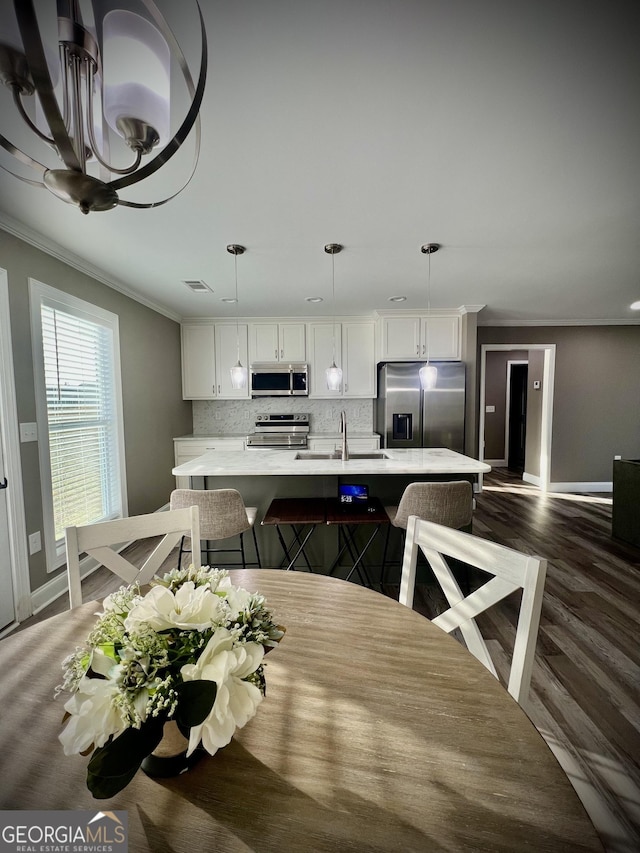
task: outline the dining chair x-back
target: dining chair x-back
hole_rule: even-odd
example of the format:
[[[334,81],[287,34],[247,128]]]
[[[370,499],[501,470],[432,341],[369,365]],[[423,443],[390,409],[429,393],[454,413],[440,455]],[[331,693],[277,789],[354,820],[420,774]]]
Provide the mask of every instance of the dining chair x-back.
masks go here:
[[[517,590],[521,590],[521,598],[507,687],[509,692],[526,710],[534,660],[546,573],[546,560],[540,557],[527,555],[485,539],[412,516],[408,521],[399,599],[401,604],[411,608],[414,600],[417,561],[419,550],[424,554],[450,606],[432,620],[435,625],[450,633],[458,628],[469,651],[498,678],[496,667],[475,618]],[[462,592],[446,558],[460,561],[492,577],[488,581],[465,596]]]
[[[199,514],[196,505],[181,509],[154,513],[81,526],[66,527],[65,533],[70,607],[75,608],[82,604],[80,564],[80,555],[85,553],[110,570],[128,584],[134,583],[145,584],[151,580],[174,549],[178,547],[183,536],[188,535],[195,541],[199,541]],[[141,567],[134,566],[116,548],[132,541],[162,536],[162,537]],[[195,565],[200,566],[198,550]]]

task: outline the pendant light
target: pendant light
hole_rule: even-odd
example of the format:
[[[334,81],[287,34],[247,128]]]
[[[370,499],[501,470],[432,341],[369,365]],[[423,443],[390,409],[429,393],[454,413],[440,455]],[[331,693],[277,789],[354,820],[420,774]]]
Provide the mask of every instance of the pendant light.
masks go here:
[[[430,355],[428,323],[430,311],[431,271],[431,254],[439,250],[439,244],[435,243],[426,243],[421,248],[421,252],[427,254],[428,260],[427,291],[427,321],[425,324],[425,331],[426,363],[419,371],[419,376],[422,389],[429,390],[435,387],[437,380],[437,368],[433,365],[429,364],[429,353]]]
[[[231,385],[234,390],[239,390],[247,387],[248,375],[247,367],[242,366],[240,359],[239,325],[238,316],[238,285],[237,262],[237,256],[242,254],[246,251],[243,246],[236,244],[230,244],[226,247],[228,252],[234,255],[235,287],[236,321],[237,357],[237,363],[230,369],[231,379]]]
[[[336,339],[335,294],[335,269],[334,256],[342,250],[343,245],[335,243],[330,243],[325,245],[324,249],[326,253],[330,254],[332,259],[332,300],[333,322],[332,349],[332,363],[326,370],[326,381],[328,390],[337,392],[341,390],[343,373],[341,368],[335,364]]]

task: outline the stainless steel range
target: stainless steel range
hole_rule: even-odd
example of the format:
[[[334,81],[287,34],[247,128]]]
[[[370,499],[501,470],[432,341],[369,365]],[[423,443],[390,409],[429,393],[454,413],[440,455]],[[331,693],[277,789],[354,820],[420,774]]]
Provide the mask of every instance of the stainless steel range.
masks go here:
[[[277,448],[295,448],[306,447],[309,428],[310,414],[287,414],[268,413],[256,415],[255,431],[246,437],[246,447]]]

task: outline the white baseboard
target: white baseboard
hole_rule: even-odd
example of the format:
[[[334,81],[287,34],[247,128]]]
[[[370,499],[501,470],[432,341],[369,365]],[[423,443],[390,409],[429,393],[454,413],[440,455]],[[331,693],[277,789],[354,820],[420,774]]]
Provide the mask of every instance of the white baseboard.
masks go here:
[[[613,488],[612,480],[608,482],[554,482],[550,483],[547,489],[548,492],[569,493],[611,492]],[[522,476],[523,481],[541,488],[541,481],[539,477],[525,472]]]

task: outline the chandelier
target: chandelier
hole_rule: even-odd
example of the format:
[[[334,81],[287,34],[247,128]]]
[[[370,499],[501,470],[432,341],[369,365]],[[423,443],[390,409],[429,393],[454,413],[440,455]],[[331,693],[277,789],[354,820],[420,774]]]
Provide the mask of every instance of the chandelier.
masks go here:
[[[188,184],[196,168],[200,144],[200,112],[207,70],[207,46],[203,15],[197,2],[202,43],[200,71],[195,85],[180,45],[153,0],[124,0],[130,8],[115,8],[105,0],[57,0],[57,37],[47,38],[53,16],[54,0],[41,1],[37,16],[33,0],[3,0],[0,22],[0,81],[12,90],[15,109],[42,150],[42,162],[11,143],[4,133],[0,133],[0,146],[36,176],[28,178],[0,164],[3,169],[28,184],[49,189],[56,196],[79,207],[82,212],[109,210],[118,205],[141,209],[155,207],[175,197]],[[195,154],[190,175],[178,190],[159,201],[142,203],[120,199],[119,192],[157,172],[180,148],[195,124]],[[172,137],[170,129],[170,84],[172,60],[179,67],[190,101],[183,119]],[[50,168],[51,148],[61,162]]]

